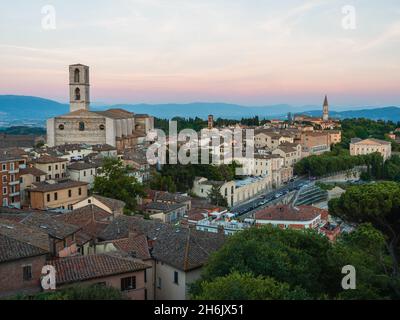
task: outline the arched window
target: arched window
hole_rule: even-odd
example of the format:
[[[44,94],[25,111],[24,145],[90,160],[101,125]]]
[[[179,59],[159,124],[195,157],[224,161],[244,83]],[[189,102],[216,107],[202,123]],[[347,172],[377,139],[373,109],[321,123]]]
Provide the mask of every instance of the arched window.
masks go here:
[[[79,122],[79,131],[84,131],[85,129],[85,123],[83,122]]]
[[[80,73],[79,69],[75,69],[74,76],[74,82],[79,83],[80,81]]]
[[[80,99],[81,101],[81,95],[80,90],[81,89],[77,88],[75,90],[75,100],[79,101]]]

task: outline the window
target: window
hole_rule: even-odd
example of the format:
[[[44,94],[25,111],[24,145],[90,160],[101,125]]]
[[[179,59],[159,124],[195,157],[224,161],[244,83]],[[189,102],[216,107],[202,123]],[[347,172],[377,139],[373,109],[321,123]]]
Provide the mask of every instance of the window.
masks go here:
[[[65,169],[65,164],[63,164],[62,167],[62,169]]]
[[[3,195],[6,195],[7,193],[7,187],[3,187]]]
[[[54,194],[54,201],[57,201],[58,199],[58,194],[56,191]]]
[[[14,163],[10,163],[10,171],[14,171],[15,169],[15,164]]]
[[[51,171],[52,167],[50,166],[48,166],[48,171]]]
[[[3,183],[6,183],[7,181],[7,176],[3,176],[2,179]]]
[[[79,83],[80,81],[80,73],[79,69],[75,69],[74,76],[74,81],[75,83]]]
[[[81,100],[81,95],[80,90],[81,89],[77,88],[75,90],[75,100],[77,101]]]
[[[160,289],[162,288],[162,281],[161,277],[158,277],[157,288]]]
[[[36,182],[40,182],[40,177],[36,177]]]
[[[55,170],[58,170],[58,165],[55,165]]]
[[[7,168],[6,164],[2,164],[2,171],[6,171],[7,169]]]
[[[48,202],[52,201],[50,199],[50,194],[47,194],[47,202]]]
[[[32,266],[23,266],[23,279],[24,281],[28,281],[32,280]]]
[[[121,291],[125,291],[134,290],[136,289],[136,277],[134,276],[132,277],[122,278],[121,281]]]
[[[62,130],[61,131],[65,129],[64,125],[62,124],[60,124],[58,128],[60,129],[58,130]]]
[[[58,174],[56,174],[55,177],[55,179],[59,179],[60,175]]]
[[[82,194],[82,189],[80,187],[78,190],[79,196],[83,195]]]
[[[174,282],[175,284],[179,284],[179,275],[177,271],[174,271]]]
[[[79,131],[84,131],[85,129],[85,123],[83,122],[79,122]]]
[[[105,125],[101,124],[99,127],[100,130],[103,131],[105,130]]]
[[[72,197],[72,190],[68,190],[68,197]]]
[[[84,177],[86,177],[86,171],[83,172]]]

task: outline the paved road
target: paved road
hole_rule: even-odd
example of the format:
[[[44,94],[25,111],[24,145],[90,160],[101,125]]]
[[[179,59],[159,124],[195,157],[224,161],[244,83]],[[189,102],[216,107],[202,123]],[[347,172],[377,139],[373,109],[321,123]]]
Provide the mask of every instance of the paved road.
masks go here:
[[[254,198],[247,202],[234,207],[231,210],[232,213],[236,213],[242,219],[243,219],[250,215],[254,210],[258,210],[262,208],[277,202],[281,201],[293,191],[297,190],[303,185],[310,183],[309,178],[301,177],[292,182],[277,189],[269,191],[264,194],[257,196],[259,197]]]

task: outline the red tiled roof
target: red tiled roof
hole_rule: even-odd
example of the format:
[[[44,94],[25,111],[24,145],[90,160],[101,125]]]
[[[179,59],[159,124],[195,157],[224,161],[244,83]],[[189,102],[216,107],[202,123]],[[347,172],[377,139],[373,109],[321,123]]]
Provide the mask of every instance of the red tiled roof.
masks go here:
[[[93,255],[70,257],[52,261],[48,261],[48,265],[53,265],[56,269],[56,278],[57,284],[64,284],[71,283],[105,277],[144,270],[150,266],[137,262],[132,259],[119,257],[109,254],[100,254],[98,255]]]
[[[319,216],[327,213],[327,211],[322,209],[311,206],[307,206],[305,205],[301,206],[293,207],[289,205],[280,205],[276,206],[270,207],[264,209],[260,211],[255,214],[255,219],[257,220],[292,221],[309,221],[313,220]]]
[[[129,233],[129,237],[124,239],[120,239],[112,241],[112,242],[117,249],[127,253],[137,258],[145,260],[151,258],[147,238],[144,234],[133,233]]]

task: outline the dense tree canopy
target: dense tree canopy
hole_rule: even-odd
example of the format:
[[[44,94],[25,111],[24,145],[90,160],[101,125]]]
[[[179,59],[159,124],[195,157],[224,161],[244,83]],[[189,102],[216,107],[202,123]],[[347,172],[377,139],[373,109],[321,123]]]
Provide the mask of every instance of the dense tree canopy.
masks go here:
[[[390,266],[390,258],[385,249],[383,235],[370,225],[362,225],[351,234],[342,236],[336,243],[329,242],[324,236],[312,231],[284,230],[270,226],[258,229],[249,229],[236,234],[228,239],[224,246],[213,255],[203,270],[202,278],[191,287],[191,294],[196,299],[223,299],[223,294],[229,299],[270,299],[278,296],[288,299],[294,298],[299,299],[385,299],[397,297],[392,287],[393,281],[387,271]],[[355,266],[357,273],[357,286],[355,290],[344,291],[341,285],[343,277],[342,268],[347,265]],[[262,288],[269,283],[270,289]]]
[[[387,247],[392,258],[393,277],[399,277],[399,253],[400,231],[400,184],[393,182],[381,182],[379,183],[349,187],[343,195],[338,199],[331,200],[329,203],[329,209],[331,214],[340,218],[345,221],[358,224],[363,223],[370,223],[385,236]]]

